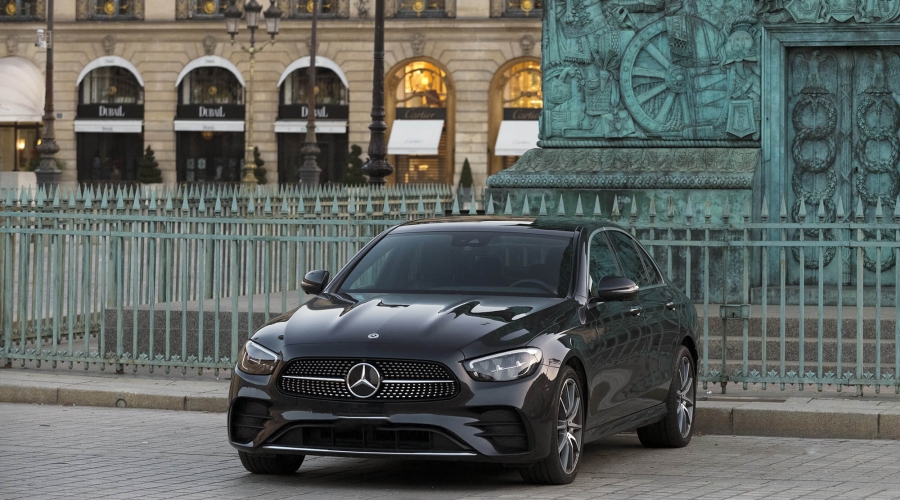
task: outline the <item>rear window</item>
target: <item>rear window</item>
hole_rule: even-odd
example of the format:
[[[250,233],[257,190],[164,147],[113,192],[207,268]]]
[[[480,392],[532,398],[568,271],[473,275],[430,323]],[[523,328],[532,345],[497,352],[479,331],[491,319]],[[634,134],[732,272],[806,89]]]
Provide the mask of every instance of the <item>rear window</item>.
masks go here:
[[[339,289],[339,293],[441,293],[544,296],[565,297],[571,285],[573,262],[573,237],[567,236],[472,231],[474,232],[423,232],[388,235],[372,248],[354,268]]]

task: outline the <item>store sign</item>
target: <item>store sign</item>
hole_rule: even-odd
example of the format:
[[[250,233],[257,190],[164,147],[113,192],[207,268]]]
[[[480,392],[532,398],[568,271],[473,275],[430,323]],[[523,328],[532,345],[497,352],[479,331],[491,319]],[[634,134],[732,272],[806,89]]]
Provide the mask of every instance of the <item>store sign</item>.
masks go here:
[[[349,118],[349,106],[343,105],[324,104],[315,107],[315,117],[318,119],[341,119],[345,120]],[[281,105],[279,108],[279,119],[307,119],[309,116],[308,105]]]
[[[396,108],[396,115],[395,119],[400,120],[446,120],[447,113],[445,108]]]
[[[78,118],[97,119],[95,118],[108,119],[142,119],[144,116],[144,105],[120,104],[116,105],[110,104],[87,104],[78,106]]]
[[[512,121],[538,121],[541,115],[542,109],[538,108],[506,108],[504,111],[504,115],[503,120]]]
[[[202,120],[244,120],[245,116],[245,107],[242,105],[178,105],[177,118],[181,119]]]

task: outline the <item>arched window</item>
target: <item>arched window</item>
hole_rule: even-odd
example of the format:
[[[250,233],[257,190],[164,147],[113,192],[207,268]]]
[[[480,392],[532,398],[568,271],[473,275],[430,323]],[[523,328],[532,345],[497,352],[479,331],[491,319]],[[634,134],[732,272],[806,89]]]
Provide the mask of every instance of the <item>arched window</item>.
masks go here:
[[[333,71],[327,68],[317,67],[317,84],[315,88],[317,104],[344,105],[349,105],[349,90],[338,75]],[[282,105],[305,105],[309,101],[306,92],[309,79],[308,67],[293,72],[289,78],[282,86],[283,95],[282,100]]]
[[[80,104],[144,104],[144,90],[135,77],[128,69],[116,66],[108,66],[94,69],[81,83]]]
[[[244,105],[244,88],[232,72],[227,69],[219,67],[199,67],[190,72],[181,82],[181,91],[180,104],[187,105],[201,104],[206,105]]]
[[[444,71],[427,62],[416,62],[408,64],[403,70],[402,79],[402,85],[398,85],[396,92],[397,108],[417,108],[421,107],[436,108],[444,108],[447,97],[447,88],[444,80],[446,76]]]
[[[513,165],[524,152],[537,146],[538,122],[543,104],[542,83],[542,74],[539,60],[528,58],[511,61],[503,66],[496,74],[491,88],[488,137],[490,146],[489,165],[491,174]]]

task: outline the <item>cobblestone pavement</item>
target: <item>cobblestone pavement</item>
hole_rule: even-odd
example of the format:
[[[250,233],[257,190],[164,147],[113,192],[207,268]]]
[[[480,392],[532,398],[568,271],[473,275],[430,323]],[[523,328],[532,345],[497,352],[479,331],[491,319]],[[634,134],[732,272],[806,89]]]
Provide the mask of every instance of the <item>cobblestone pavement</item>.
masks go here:
[[[684,450],[643,450],[635,436],[619,435],[586,447],[581,472],[574,484],[566,487],[536,487],[523,484],[516,471],[493,465],[420,461],[308,458],[298,473],[290,477],[255,476],[244,471],[234,450],[226,443],[225,414],[149,410],[0,404],[0,499],[35,498],[248,499],[252,498],[355,499],[574,499],[767,499],[900,499],[900,441],[825,440],[716,436],[699,436]]]

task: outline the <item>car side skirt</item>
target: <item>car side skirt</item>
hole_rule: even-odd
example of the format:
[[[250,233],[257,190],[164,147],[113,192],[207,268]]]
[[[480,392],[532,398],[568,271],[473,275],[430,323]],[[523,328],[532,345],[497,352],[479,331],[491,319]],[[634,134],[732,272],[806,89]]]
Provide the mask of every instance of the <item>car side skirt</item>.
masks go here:
[[[666,416],[667,410],[664,404],[659,404],[649,408],[607,423],[601,424],[589,430],[584,438],[585,442],[589,442],[618,433],[633,430],[643,426],[657,422]]]

